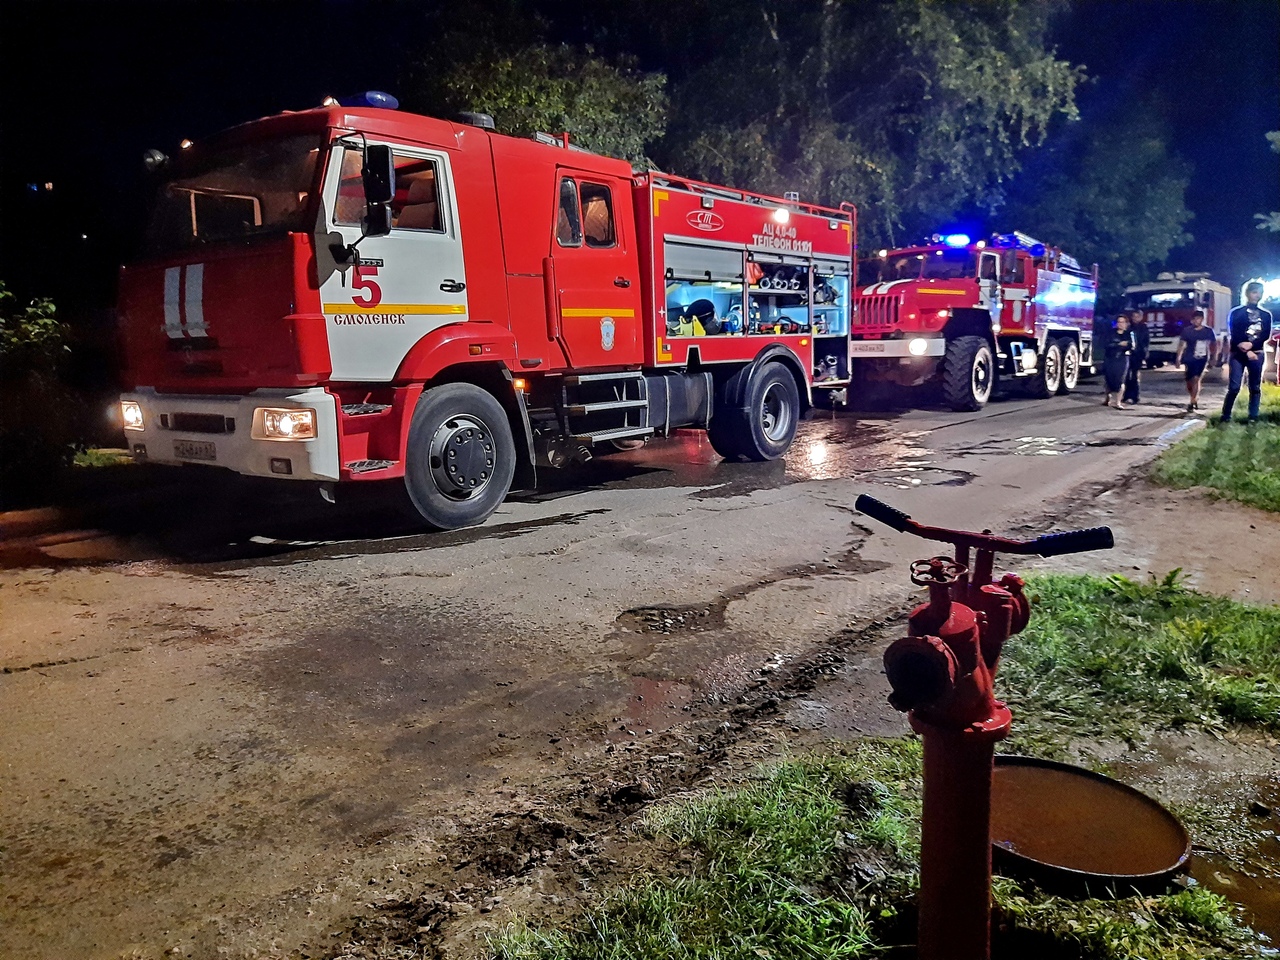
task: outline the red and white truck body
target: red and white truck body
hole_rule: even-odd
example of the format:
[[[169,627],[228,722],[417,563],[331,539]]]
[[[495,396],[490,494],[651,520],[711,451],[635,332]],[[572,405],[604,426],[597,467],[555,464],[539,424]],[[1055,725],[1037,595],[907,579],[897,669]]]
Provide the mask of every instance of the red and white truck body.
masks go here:
[[[1220,345],[1218,356],[1225,363],[1228,343],[1227,319],[1232,307],[1232,293],[1229,288],[1210,279],[1207,273],[1168,272],[1159,274],[1155,281],[1127,287],[1124,292],[1126,310],[1141,310],[1145,315],[1150,338],[1149,361],[1153,363],[1171,362],[1176,354],[1182,330],[1190,325],[1193,311],[1199,309],[1205,312],[1205,325],[1216,333]]]
[[[941,379],[947,404],[957,409],[979,409],[990,396],[997,380],[1023,380],[1042,396],[1074,390],[1082,367],[1092,362],[1092,328],[1097,285],[1096,270],[1083,270],[1072,258],[1016,232],[973,243],[958,234],[918,246],[884,251],[860,264],[850,349],[856,370],[869,379],[888,379],[908,386]]]
[[[495,509],[511,486],[532,486],[535,461],[557,465],[597,444],[642,438],[687,426],[705,427],[723,455],[767,459],[783,454],[816,386],[839,390],[848,383],[847,352],[855,214],[631,169],[629,163],[571,148],[566,138],[517,139],[471,123],[445,121],[387,109],[332,106],[257,120],[183,149],[165,168],[143,260],[121,271],[119,308],[128,390],[122,399],[126,436],[135,456],[159,463],[211,463],[243,474],[341,483],[400,478],[426,522],[442,528],[478,522]],[[369,156],[394,167],[381,229],[366,195]]]

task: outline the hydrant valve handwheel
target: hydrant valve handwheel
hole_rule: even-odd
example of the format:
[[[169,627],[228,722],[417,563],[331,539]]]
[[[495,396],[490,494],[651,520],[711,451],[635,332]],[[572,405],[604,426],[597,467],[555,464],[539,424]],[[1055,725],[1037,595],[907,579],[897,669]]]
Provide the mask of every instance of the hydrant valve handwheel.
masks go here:
[[[929,602],[919,605],[908,618],[908,635],[888,646],[883,659],[891,689],[890,704],[908,712],[911,724],[924,741],[924,786],[917,956],[920,960],[990,960],[990,811],[994,743],[1008,734],[1012,717],[1007,707],[994,697],[994,681],[1004,643],[1027,625],[1030,609],[1021,578],[1010,573],[993,582],[994,555],[999,552],[1047,556],[1112,547],[1113,537],[1109,527],[1045,535],[1025,542],[979,533],[924,526],[896,509],[865,495],[857,497],[855,509],[899,531],[955,546],[956,556],[916,560],[911,566],[911,583],[929,588]],[[977,551],[970,567],[969,550]]]

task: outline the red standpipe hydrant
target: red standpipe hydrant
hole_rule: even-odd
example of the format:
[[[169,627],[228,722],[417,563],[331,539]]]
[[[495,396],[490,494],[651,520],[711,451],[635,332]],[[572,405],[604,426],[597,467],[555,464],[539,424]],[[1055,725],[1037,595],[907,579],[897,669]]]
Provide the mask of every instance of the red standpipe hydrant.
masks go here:
[[[1031,609],[1020,577],[1009,573],[992,582],[994,554],[1002,552],[1047,556],[1113,547],[1112,532],[1106,527],[1043,536],[1031,541],[1017,541],[976,533],[923,526],[892,507],[864,495],[856,500],[856,509],[898,530],[956,546],[956,556],[918,560],[911,567],[911,582],[929,587],[930,599],[909,615],[908,635],[894,642],[885,652],[884,665],[891,688],[890,704],[909,713],[910,724],[923,737],[924,781],[917,957],[921,960],[989,960],[991,855],[990,810],[995,742],[1008,734],[1013,715],[994,695],[994,681],[1004,643],[1028,624]],[[968,567],[970,548],[978,550],[972,570]]]

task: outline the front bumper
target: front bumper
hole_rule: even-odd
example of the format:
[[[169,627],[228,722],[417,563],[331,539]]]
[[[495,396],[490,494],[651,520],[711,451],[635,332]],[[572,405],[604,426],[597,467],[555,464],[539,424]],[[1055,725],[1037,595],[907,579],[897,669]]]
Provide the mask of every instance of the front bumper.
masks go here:
[[[897,358],[918,359],[928,357],[943,357],[946,353],[946,340],[941,337],[874,340],[855,340],[850,343],[850,356],[854,358]],[[924,353],[911,353],[910,348],[911,342],[917,339],[923,340],[925,345]]]
[[[121,400],[137,402],[143,410],[143,430],[125,429],[125,441],[136,459],[169,464],[193,463],[223,467],[244,475],[307,480],[335,481],[339,479],[339,452],[336,399],[321,387],[300,390],[264,389],[237,396],[162,394],[149,387],[122,395]],[[316,437],[306,440],[254,439],[251,435],[254,410],[259,407],[313,409],[316,417]],[[282,462],[288,460],[288,472],[283,472]]]

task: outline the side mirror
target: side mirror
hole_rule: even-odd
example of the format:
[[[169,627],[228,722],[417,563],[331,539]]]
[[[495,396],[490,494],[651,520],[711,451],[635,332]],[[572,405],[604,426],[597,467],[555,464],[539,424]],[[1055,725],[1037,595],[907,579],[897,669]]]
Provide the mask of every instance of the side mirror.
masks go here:
[[[362,236],[385,236],[390,234],[392,227],[392,213],[390,204],[385,202],[377,203],[370,202],[367,206],[365,216],[362,222]]]
[[[394,160],[390,146],[373,144],[366,149],[363,159],[362,179],[366,200],[366,212],[362,225],[362,236],[386,236],[392,231],[392,213],[390,205],[395,193],[395,177]]]
[[[367,204],[389,204],[395,195],[395,175],[393,155],[390,147],[385,145],[372,145],[367,148],[363,158],[362,180]]]

